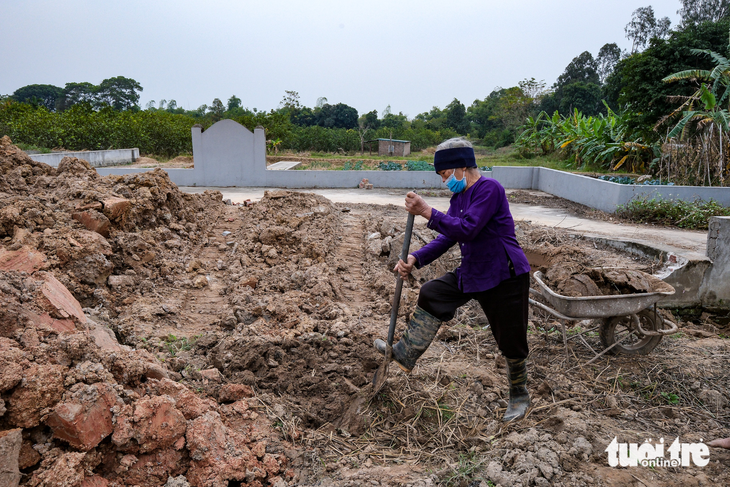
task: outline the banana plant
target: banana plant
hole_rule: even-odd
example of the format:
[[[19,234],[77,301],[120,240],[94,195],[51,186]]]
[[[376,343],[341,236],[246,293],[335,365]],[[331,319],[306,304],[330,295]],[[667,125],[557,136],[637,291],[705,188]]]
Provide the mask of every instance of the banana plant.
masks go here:
[[[717,132],[719,151],[719,159],[718,163],[720,183],[724,183],[724,174],[726,170],[724,147],[730,131],[730,114],[728,110],[730,103],[730,61],[727,57],[713,51],[700,49],[692,49],[693,53],[710,57],[716,65],[710,70],[691,69],[678,72],[664,78],[663,81],[668,83],[683,80],[695,80],[700,81],[700,88],[688,98],[664,120],[682,116],[666,137],[669,139],[675,138],[684,139],[691,135],[699,137],[706,141],[711,141]],[[730,40],[727,51],[730,55]]]

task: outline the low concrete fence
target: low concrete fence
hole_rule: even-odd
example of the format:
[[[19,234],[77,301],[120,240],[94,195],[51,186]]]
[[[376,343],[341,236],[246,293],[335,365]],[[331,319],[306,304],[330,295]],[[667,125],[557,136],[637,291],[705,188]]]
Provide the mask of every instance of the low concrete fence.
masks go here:
[[[57,168],[61,160],[65,157],[74,157],[85,160],[93,167],[99,167],[123,164],[128,163],[133,163],[140,158],[138,147],[130,149],[122,149],[94,151],[64,152],[58,152],[42,154],[29,154],[30,158],[35,161],[44,163]]]

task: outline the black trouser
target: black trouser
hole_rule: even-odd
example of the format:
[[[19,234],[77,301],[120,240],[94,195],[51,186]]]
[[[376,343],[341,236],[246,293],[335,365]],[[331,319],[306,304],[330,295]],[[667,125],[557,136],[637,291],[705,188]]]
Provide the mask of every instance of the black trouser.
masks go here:
[[[527,334],[529,294],[529,272],[504,280],[496,287],[485,291],[473,293],[464,293],[458,287],[457,277],[454,272],[450,272],[441,277],[427,282],[421,287],[417,305],[441,321],[448,321],[452,319],[457,309],[472,299],[478,300],[486,315],[499,348],[504,356],[511,359],[522,359],[527,357],[529,352],[526,333]]]

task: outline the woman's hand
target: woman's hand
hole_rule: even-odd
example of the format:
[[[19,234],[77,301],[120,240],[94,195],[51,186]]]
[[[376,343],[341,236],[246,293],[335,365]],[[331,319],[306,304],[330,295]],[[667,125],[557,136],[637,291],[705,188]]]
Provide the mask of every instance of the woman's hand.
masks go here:
[[[410,253],[407,257],[407,263],[400,258],[393,271],[398,273],[402,279],[406,279],[409,274],[411,273],[416,262],[416,258],[412,255]]]
[[[429,220],[431,219],[432,208],[425,202],[421,196],[413,192],[410,192],[406,194],[405,206],[408,212],[415,215],[419,215]]]

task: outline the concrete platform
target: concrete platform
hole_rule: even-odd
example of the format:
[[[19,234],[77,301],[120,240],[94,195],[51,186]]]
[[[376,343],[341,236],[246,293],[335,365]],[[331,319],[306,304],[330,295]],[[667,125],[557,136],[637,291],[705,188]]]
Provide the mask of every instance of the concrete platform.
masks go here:
[[[288,170],[294,168],[302,163],[299,161],[279,161],[266,167],[267,170]]]

